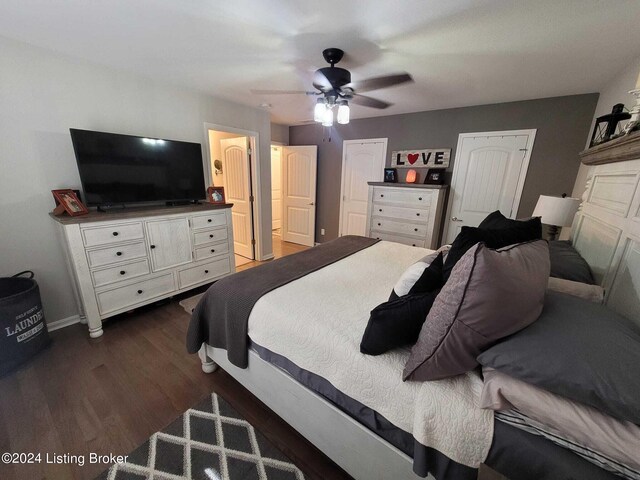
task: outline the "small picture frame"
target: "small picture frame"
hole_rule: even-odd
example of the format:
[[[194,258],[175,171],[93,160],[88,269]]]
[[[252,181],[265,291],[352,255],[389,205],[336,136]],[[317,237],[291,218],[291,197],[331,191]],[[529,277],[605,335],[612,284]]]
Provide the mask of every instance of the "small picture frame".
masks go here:
[[[214,204],[224,204],[225,200],[224,187],[209,186],[207,192],[208,202]]]
[[[397,183],[397,169],[395,168],[385,168],[384,171],[384,182],[387,183]]]
[[[424,183],[425,184],[441,185],[444,184],[444,169],[429,169],[426,176]]]
[[[56,217],[65,213],[71,216],[76,216],[88,214],[89,212],[88,208],[83,204],[76,194],[74,190],[70,189],[51,190],[57,205],[53,212]]]

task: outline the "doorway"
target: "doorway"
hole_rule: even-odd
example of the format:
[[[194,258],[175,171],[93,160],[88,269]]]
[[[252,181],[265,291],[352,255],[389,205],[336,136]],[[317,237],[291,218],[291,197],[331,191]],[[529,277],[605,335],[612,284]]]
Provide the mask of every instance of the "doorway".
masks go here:
[[[477,227],[488,214],[499,209],[507,218],[516,218],[535,138],[536,129],[495,132],[465,133],[459,135],[456,153],[446,225],[445,243],[451,244],[463,226]]]
[[[348,235],[366,236],[366,231],[368,200],[368,181],[382,181],[387,149],[387,138],[378,138],[376,139],[349,140],[343,141],[343,155],[341,185],[339,236]]]
[[[224,187],[225,201],[233,204],[232,210],[232,224],[234,240],[234,252],[236,267],[250,262],[256,258],[255,218],[256,198],[253,187],[255,174],[253,170],[252,154],[255,150],[256,141],[255,136],[249,135],[235,131],[229,131],[222,129],[207,128],[207,134],[212,185]]]

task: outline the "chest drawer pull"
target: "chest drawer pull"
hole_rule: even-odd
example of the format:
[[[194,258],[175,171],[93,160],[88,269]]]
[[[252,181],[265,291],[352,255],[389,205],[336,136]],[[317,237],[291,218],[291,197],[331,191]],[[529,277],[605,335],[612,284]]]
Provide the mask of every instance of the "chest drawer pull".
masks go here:
[[[380,196],[381,198],[384,197],[384,194],[381,194]]]
[[[413,228],[415,229],[413,230],[417,232],[418,230],[418,228]]]
[[[150,245],[151,250],[152,249],[155,249],[156,247],[156,245]]]
[[[211,234],[210,233],[209,238],[214,238],[214,236],[215,235]]]
[[[378,226],[381,226],[381,223],[378,223]]]
[[[209,273],[209,270],[205,270],[204,273],[207,274]]]
[[[115,231],[113,232],[112,233],[113,236],[117,236],[120,234],[116,231]]]
[[[215,249],[211,249],[211,253],[215,253]]]
[[[380,209],[379,208],[379,212],[382,212],[384,210]]]
[[[416,213],[416,216],[420,216],[420,213]]]
[[[142,294],[143,292],[143,290],[139,290],[141,289],[137,290],[138,295],[139,294]]]
[[[422,201],[422,197],[419,197],[418,200],[421,201]]]
[[[212,219],[209,218],[208,220],[207,218],[207,222],[210,223],[212,222]]]
[[[126,273],[126,271],[122,270],[118,273],[120,273],[120,275],[125,275]]]
[[[119,251],[117,252],[116,253],[117,256],[122,256],[122,252]]]

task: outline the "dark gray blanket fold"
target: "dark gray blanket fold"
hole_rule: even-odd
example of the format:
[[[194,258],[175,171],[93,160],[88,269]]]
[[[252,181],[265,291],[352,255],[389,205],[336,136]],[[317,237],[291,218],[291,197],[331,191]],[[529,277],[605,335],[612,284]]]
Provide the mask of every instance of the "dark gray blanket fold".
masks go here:
[[[345,236],[296,254],[284,257],[251,269],[245,270],[219,280],[209,288],[196,307],[193,312],[187,335],[187,348],[190,353],[196,353],[204,342],[214,347],[226,349],[229,362],[241,368],[246,368],[248,363],[248,320],[254,305],[262,296],[271,291],[377,243],[377,239],[355,236]]]

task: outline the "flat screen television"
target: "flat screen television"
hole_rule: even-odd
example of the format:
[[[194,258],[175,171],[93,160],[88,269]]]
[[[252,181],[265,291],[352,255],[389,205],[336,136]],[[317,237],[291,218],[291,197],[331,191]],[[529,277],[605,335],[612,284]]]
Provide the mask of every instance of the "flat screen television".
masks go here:
[[[197,143],[134,136],[76,129],[70,129],[71,136],[86,203],[90,206],[109,206],[142,203],[183,203],[206,199],[206,194],[201,145]]]

